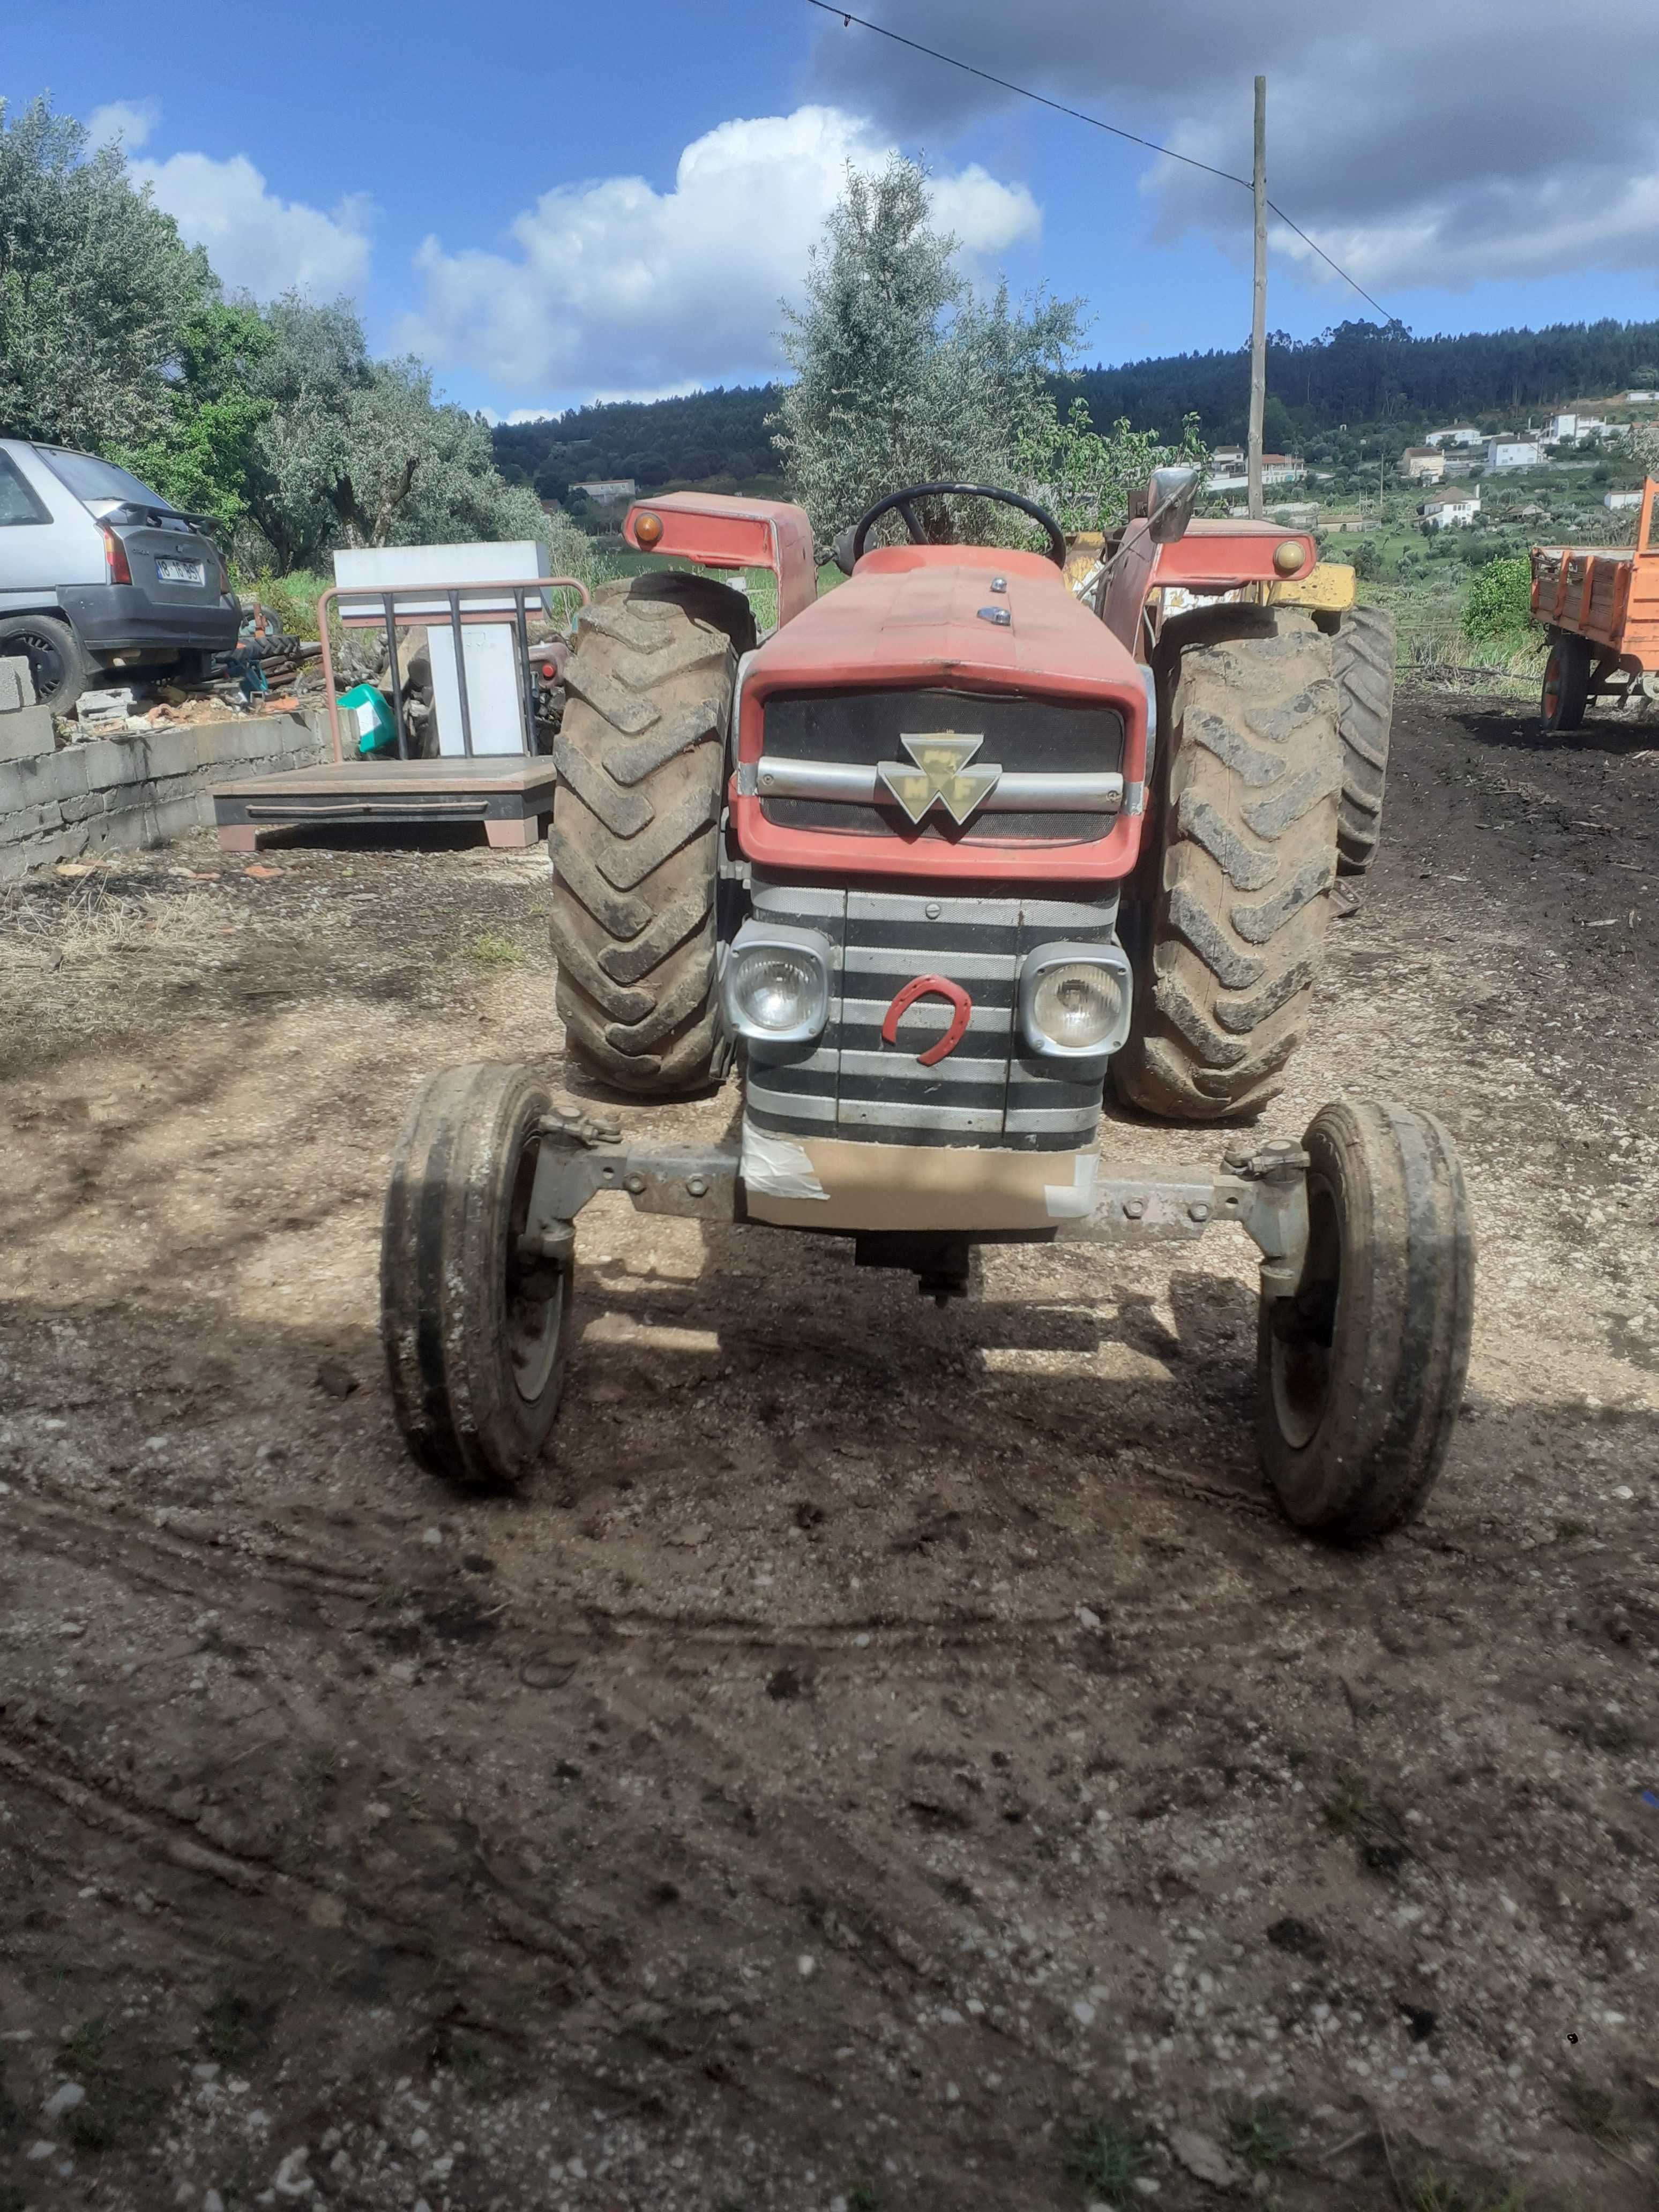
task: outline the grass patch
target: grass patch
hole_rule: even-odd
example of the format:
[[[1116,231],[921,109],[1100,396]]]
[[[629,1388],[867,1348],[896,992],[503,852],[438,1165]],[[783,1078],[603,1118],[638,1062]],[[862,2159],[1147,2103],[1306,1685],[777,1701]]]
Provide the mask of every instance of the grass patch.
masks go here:
[[[1352,1772],[1339,1773],[1334,1790],[1321,1807],[1322,1818],[1332,1833],[1350,1838],[1358,1835],[1364,1825],[1370,1810],[1369,1793],[1363,1778]]]
[[[1097,2197],[1116,2207],[1131,2203],[1133,2181],[1146,2162],[1142,2140],[1102,2119],[1091,2124],[1077,2140],[1068,2161],[1068,2172]]]
[[[65,2033],[58,2043],[57,2056],[58,2065],[65,2075],[85,2085],[88,2076],[95,2076],[102,2071],[105,2061],[106,2027],[101,2016],[84,2021]]]
[[[1431,2172],[1419,2177],[1413,2181],[1408,2200],[1412,2212],[1525,2212],[1525,2200],[1518,2187],[1513,2185],[1504,2187],[1502,2194],[1495,2197],[1484,2189],[1473,2193],[1462,2185]]]
[[[271,2018],[236,1991],[227,1991],[216,1998],[204,2015],[198,2038],[208,2057],[232,2069],[247,2064],[264,2045]]]
[[[1277,2100],[1260,2098],[1249,2104],[1233,2107],[1225,2115],[1229,2144],[1235,2156],[1254,2172],[1267,2171],[1287,2160],[1294,2147],[1294,2137],[1288,2112]]]
[[[64,2075],[78,2082],[86,2093],[85,2101],[63,2116],[62,2127],[65,2141],[77,2153],[96,2155],[113,2148],[125,2132],[152,2124],[167,2100],[161,2088],[136,2081],[115,2065],[108,2053],[106,2025],[101,2016],[81,2023],[60,2038],[56,2054],[58,2065]]]
[[[1604,2148],[1620,2148],[1629,2139],[1618,2102],[1610,2092],[1596,2085],[1575,2069],[1561,2092],[1563,2115],[1568,2125]]]
[[[879,2212],[878,2200],[872,2185],[867,2182],[860,2182],[848,2191],[847,2201],[849,2212]]]
[[[471,939],[464,948],[466,956],[477,964],[489,967],[519,963],[524,957],[523,949],[516,939],[501,932],[487,929]]]
[[[450,2041],[446,2056],[447,2066],[465,2094],[476,2099],[487,2095],[494,2085],[495,2070],[490,2054],[481,2042],[459,2035]]]
[[[24,2133],[25,2116],[23,2109],[11,2095],[3,2077],[0,2075],[0,2152],[9,2152],[21,2146]]]
[[[1558,1519],[1555,1527],[1555,1537],[1557,1541],[1565,1543],[1577,1540],[1591,1533],[1589,1524],[1572,1518]]]
[[[64,2117],[62,2125],[66,2140],[76,2151],[84,2154],[99,2154],[112,2148],[118,2136],[114,2121],[101,2106],[88,2102],[74,2108]]]

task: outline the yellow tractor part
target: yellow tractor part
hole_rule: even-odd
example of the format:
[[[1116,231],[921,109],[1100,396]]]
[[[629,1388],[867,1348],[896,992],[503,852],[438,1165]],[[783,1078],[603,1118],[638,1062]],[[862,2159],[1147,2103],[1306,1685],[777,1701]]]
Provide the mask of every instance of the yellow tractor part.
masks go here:
[[[1104,535],[1097,531],[1068,535],[1066,541],[1068,551],[1063,574],[1068,589],[1075,590],[1103,556]]]
[[[1319,562],[1304,577],[1293,580],[1275,580],[1266,586],[1266,598],[1270,604],[1301,606],[1320,612],[1341,612],[1354,605],[1356,592],[1356,571],[1346,564]]]

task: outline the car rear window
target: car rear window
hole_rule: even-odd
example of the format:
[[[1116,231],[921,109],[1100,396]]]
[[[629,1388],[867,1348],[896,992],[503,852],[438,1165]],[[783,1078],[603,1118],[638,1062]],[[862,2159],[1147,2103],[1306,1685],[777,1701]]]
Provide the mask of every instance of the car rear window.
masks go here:
[[[116,501],[172,510],[172,504],[131,473],[112,463],[95,457],[67,450],[37,447],[35,450],[78,499],[87,501]]]
[[[35,524],[49,520],[45,509],[8,456],[0,453],[0,526]]]

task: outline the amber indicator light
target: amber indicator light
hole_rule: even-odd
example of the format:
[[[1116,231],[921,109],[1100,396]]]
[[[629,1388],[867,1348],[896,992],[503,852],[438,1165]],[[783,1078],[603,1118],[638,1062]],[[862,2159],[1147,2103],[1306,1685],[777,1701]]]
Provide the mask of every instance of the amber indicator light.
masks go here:
[[[656,545],[661,539],[663,533],[663,523],[659,515],[650,512],[641,512],[635,516],[635,532],[636,542],[641,547],[647,550]]]
[[[1273,556],[1273,567],[1281,576],[1293,575],[1304,565],[1304,550],[1299,542],[1288,540],[1280,543],[1276,548]]]

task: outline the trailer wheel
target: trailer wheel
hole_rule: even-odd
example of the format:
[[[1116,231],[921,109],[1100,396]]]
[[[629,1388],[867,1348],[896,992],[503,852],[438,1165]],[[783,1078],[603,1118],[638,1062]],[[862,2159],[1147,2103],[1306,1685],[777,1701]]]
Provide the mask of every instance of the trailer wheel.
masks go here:
[[[577,645],[563,675],[568,698],[553,752],[557,772],[550,848],[555,878],[549,929],[557,967],[556,1001],[571,1049],[592,1073],[622,1090],[657,1097],[684,1094],[723,1073],[726,1054],[715,988],[717,851],[727,729],[738,653],[754,644],[753,618],[743,596],[711,580],[657,571],[601,587],[581,617]]]
[[[1395,683],[1396,623],[1391,611],[1367,605],[1344,610],[1332,638],[1332,670],[1339,690],[1343,772],[1338,826],[1338,872],[1346,875],[1363,875],[1371,864],[1378,842],[1387,771]]]
[[[1351,1540],[1382,1534],[1416,1516],[1441,1470],[1462,1403],[1470,1344],[1474,1280],[1474,1243],[1458,1158],[1449,1135],[1435,1117],[1386,1103],[1325,1106],[1306,1130],[1310,1241],[1295,1297],[1261,1301],[1258,1342],[1259,1437],[1267,1476],[1291,1521],[1331,1539]]]
[[[1322,958],[1335,866],[1342,765],[1330,643],[1300,610],[1231,604],[1174,617],[1164,626],[1157,659],[1161,734],[1139,872],[1122,921],[1136,971],[1132,1034],[1111,1064],[1115,1088],[1130,1104],[1166,1118],[1195,1122],[1255,1112],[1281,1089],[1280,1072],[1301,1042]]]
[[[1544,672],[1540,707],[1541,723],[1546,732],[1577,730],[1583,725],[1589,696],[1592,657],[1588,641],[1574,634],[1559,635],[1552,644]]]
[[[571,1338],[571,1263],[526,1253],[520,1244],[550,1097],[524,1068],[475,1062],[429,1077],[414,1095],[397,1145],[386,1204],[381,1251],[381,1330],[396,1419],[414,1457],[429,1471],[472,1486],[517,1482],[530,1472],[544,1449],[561,1396]]]

